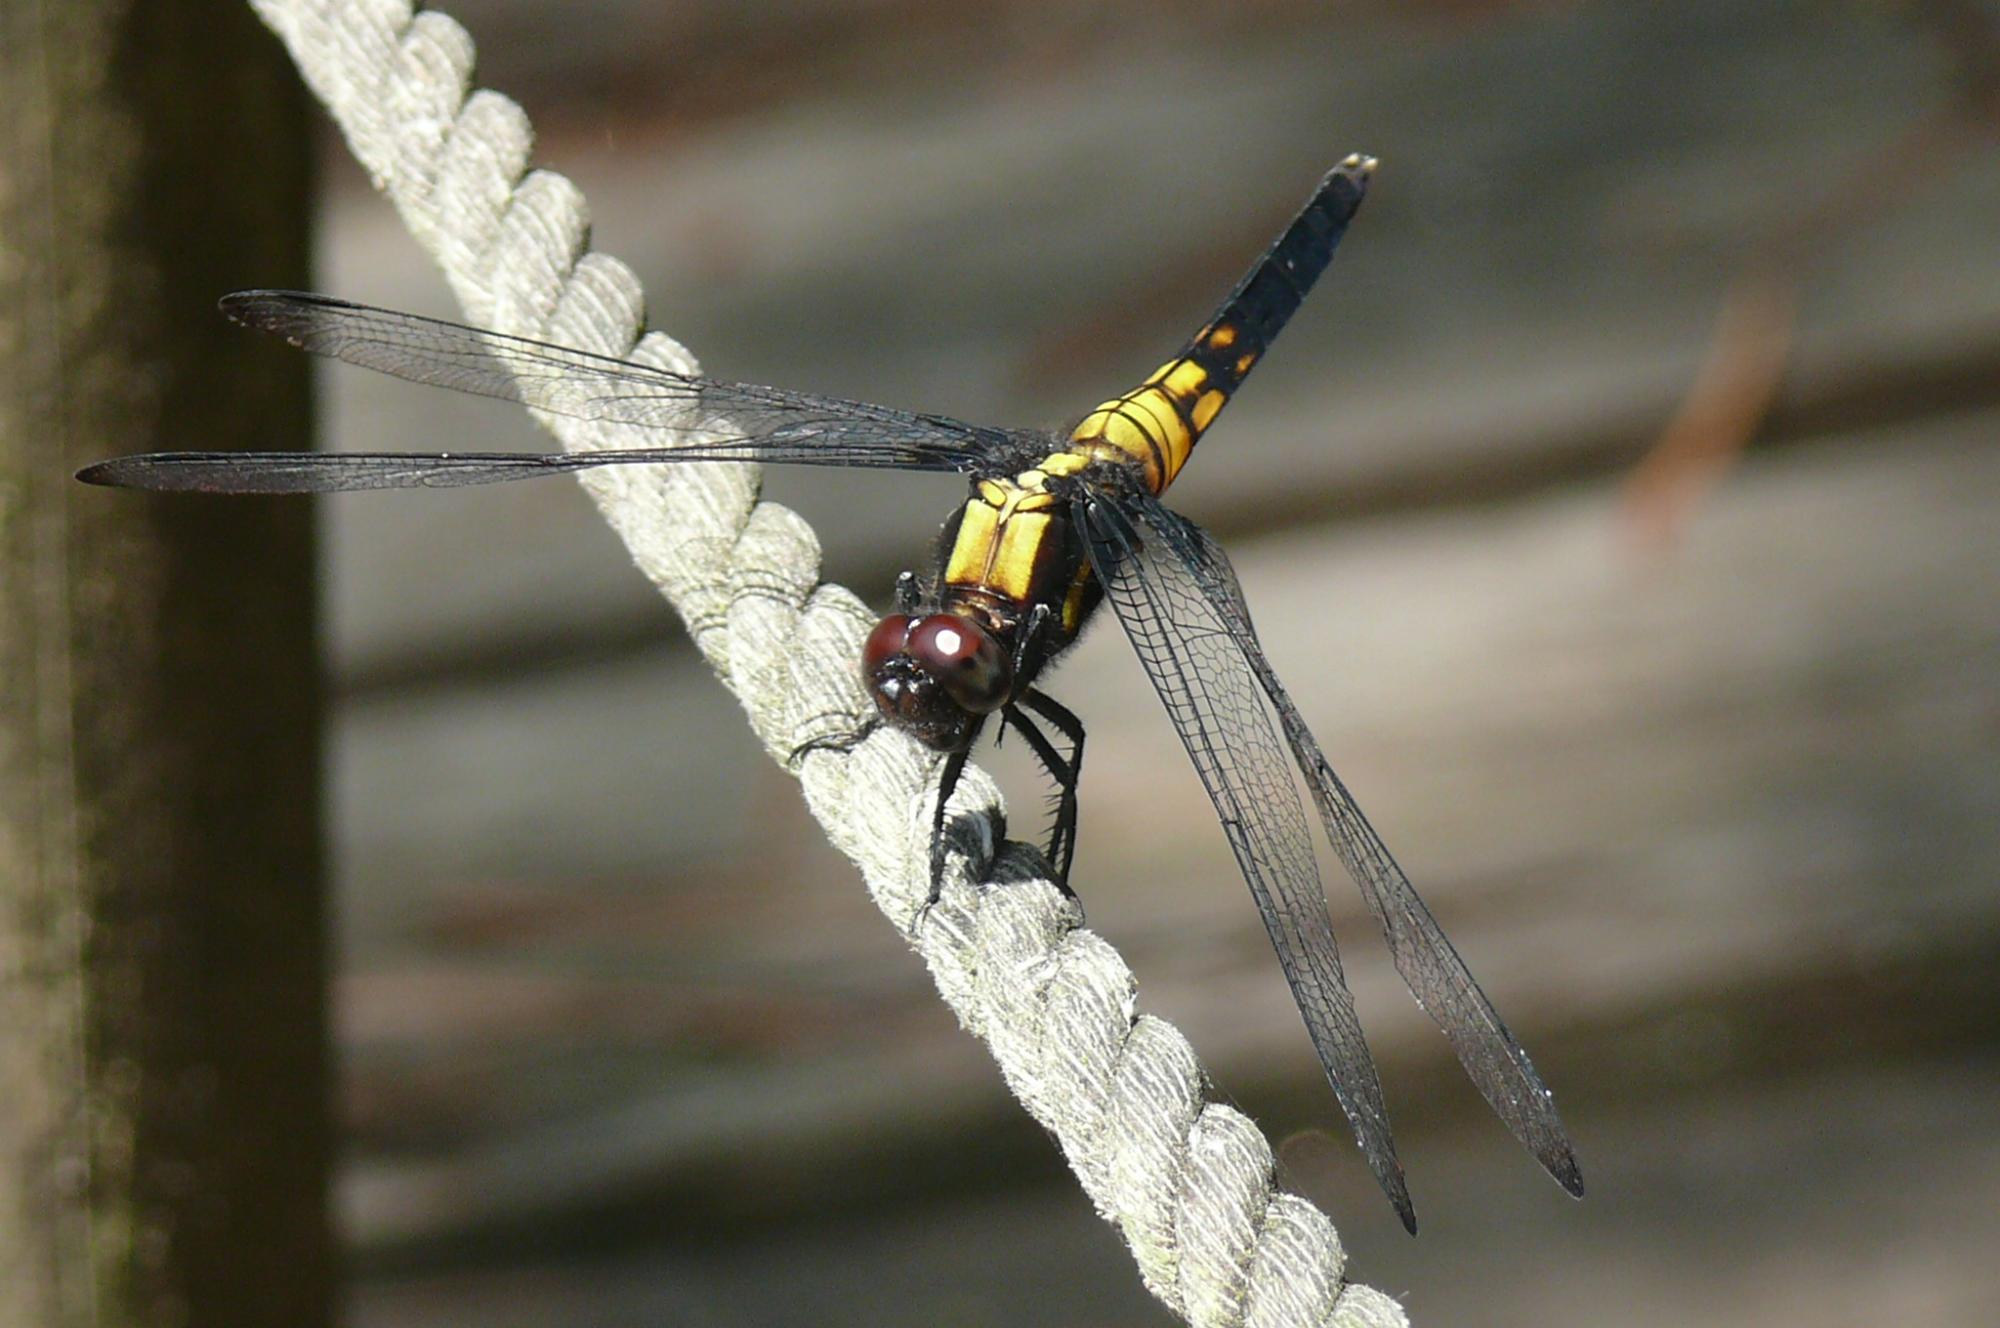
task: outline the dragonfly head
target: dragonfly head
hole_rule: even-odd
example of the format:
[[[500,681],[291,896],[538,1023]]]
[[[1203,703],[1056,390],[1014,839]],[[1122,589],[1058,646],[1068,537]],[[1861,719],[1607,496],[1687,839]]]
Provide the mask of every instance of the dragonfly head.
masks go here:
[[[882,619],[868,636],[863,655],[864,676],[879,709],[887,720],[938,751],[960,750],[970,741],[981,717],[1005,705],[1011,691],[1011,668],[996,639],[982,626],[957,614],[940,612],[919,617],[895,613]]]

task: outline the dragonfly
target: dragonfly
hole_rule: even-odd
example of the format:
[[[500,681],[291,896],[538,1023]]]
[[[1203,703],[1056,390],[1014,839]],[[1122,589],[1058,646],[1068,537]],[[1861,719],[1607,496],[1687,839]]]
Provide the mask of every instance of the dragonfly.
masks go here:
[[[587,452],[174,452],[127,456],[87,466],[77,477],[92,484],[216,494],[297,493],[481,485],[617,465],[753,462],[962,473],[971,492],[945,524],[931,574],[899,576],[893,609],[867,635],[859,668],[877,717],[943,755],[932,830],[934,899],[941,870],[946,804],[987,721],[1022,736],[1058,789],[1048,853],[1057,880],[1066,883],[1076,846],[1083,722],[1035,685],[1105,602],[1128,637],[1208,793],[1326,1074],[1370,1169],[1408,1231],[1416,1233],[1415,1211],[1391,1133],[1380,1080],[1345,978],[1295,771],[1302,777],[1332,851],[1358,886],[1408,990],[1442,1030],[1471,1080],[1503,1123],[1567,1192],[1582,1196],[1582,1175],[1547,1086],[1324,755],[1259,642],[1238,578],[1219,543],[1161,500],[1198,443],[1324,272],[1364,197],[1376,163],[1360,153],[1339,162],[1186,346],[1137,386],[1097,405],[1066,431],[991,427],[876,405],[691,375],[553,344],[300,292],[248,291],[223,297],[224,315],[310,352],[423,384],[511,401],[551,415],[634,427],[662,440],[658,446]]]

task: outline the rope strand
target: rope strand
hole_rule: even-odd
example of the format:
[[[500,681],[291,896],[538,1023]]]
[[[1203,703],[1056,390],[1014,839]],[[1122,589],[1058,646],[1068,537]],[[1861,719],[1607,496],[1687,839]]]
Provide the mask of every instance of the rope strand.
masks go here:
[[[1344,1281],[1344,1252],[1329,1220],[1305,1200],[1275,1190],[1270,1144],[1240,1112],[1211,1101],[1194,1052],[1171,1024],[1135,1013],[1136,984],[1117,952],[1086,929],[1077,902],[1042,878],[1032,849],[994,842],[999,797],[989,777],[970,767],[953,800],[954,847],[971,837],[975,853],[955,852],[942,900],[927,908],[930,808],[937,757],[885,727],[848,752],[819,748],[798,762],[804,797],[834,844],[860,867],[874,901],[915,947],[962,1024],[987,1042],[1011,1091],[1054,1136],[1093,1203],[1125,1236],[1147,1287],[1187,1322],[1206,1328],[1407,1325],[1400,1305],[1380,1292]],[[408,0],[252,0],[414,236],[439,262],[471,323],[694,373],[694,356],[660,332],[641,337],[642,290],[626,264],[590,250],[583,196],[561,175],[528,168],[533,132],[520,108],[498,93],[471,90],[474,45],[462,26],[436,10],[413,14]],[[850,591],[820,582],[818,541],[796,514],[758,498],[754,467],[707,464],[597,470],[582,480],[641,568],[680,613],[704,656],[745,707],[757,736],[779,762],[813,738],[855,728],[869,710],[855,667],[872,615]],[[568,450],[638,445],[642,441],[603,424],[542,420]]]

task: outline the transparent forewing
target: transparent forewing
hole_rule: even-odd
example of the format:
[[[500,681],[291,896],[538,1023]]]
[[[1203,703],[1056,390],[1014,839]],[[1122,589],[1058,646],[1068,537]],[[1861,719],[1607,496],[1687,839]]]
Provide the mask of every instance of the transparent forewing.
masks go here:
[[[225,297],[221,307],[231,318],[312,352],[408,380],[517,403],[559,416],[633,426],[687,442],[653,448],[570,454],[363,454],[177,453],[125,459],[92,468],[87,479],[148,487],[257,492],[484,484],[612,464],[727,460],[965,472],[1004,465],[1037,444],[1026,435],[928,415],[755,385],[723,382],[427,318],[295,292],[247,292]]]
[[[1262,691],[1233,633],[1183,557],[1147,524],[1135,527],[1126,514],[1165,514],[1151,499],[1085,495],[1075,505],[1075,518],[1086,534],[1094,569],[1216,808],[1324,1068],[1371,1168],[1406,1226],[1414,1232],[1414,1213],[1386,1117],[1382,1088],[1342,971],[1303,804],[1296,790],[1290,760],[1265,708]]]
[[[1223,550],[1201,528],[1155,503],[1136,512],[1144,533],[1167,551],[1155,556],[1182,568],[1233,636],[1238,650],[1276,711],[1287,740],[1311,788],[1330,841],[1381,926],[1395,964],[1416,1001],[1439,1025],[1474,1084],[1507,1127],[1568,1192],[1581,1196],[1583,1188],[1579,1166],[1548,1089],[1408,879],[1325,758],[1257,641],[1239,584]]]

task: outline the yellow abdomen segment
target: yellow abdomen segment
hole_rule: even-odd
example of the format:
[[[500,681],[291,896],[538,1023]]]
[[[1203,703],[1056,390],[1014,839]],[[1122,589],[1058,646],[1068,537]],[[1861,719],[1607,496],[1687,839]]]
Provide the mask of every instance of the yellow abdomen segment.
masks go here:
[[[1195,357],[1200,354],[1210,357],[1234,344],[1236,332],[1228,323],[1220,323],[1203,331],[1186,353],[1162,366],[1140,386],[1098,406],[1082,420],[1070,437],[1072,453],[1095,459],[1127,459],[1137,463],[1153,493],[1162,493],[1184,466],[1197,440],[1223,407],[1240,374],[1214,374]]]

